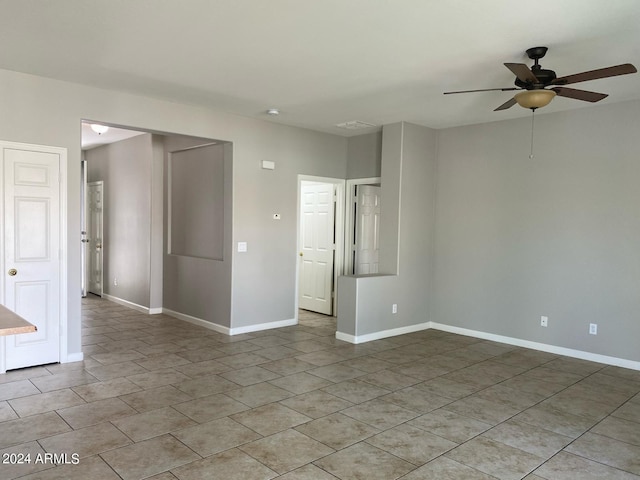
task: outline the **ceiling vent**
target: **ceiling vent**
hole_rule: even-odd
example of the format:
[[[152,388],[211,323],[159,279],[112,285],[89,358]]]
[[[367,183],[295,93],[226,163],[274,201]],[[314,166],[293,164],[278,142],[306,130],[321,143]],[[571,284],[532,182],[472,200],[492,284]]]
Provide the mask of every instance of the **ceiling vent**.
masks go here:
[[[349,130],[363,129],[370,128],[374,128],[378,126],[364,122],[358,121],[348,121],[350,122],[339,123],[341,124],[336,124],[336,128],[337,127]]]

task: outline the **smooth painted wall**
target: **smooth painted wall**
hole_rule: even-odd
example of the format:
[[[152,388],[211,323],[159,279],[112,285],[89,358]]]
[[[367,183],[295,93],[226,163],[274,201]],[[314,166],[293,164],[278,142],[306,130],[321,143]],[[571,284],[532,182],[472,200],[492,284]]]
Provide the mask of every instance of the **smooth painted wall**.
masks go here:
[[[103,289],[105,294],[145,307],[150,307],[150,249],[151,227],[151,170],[153,154],[151,134],[145,134],[85,151],[88,168],[88,182],[103,181],[104,206],[103,211]],[[118,285],[113,285],[116,278]]]
[[[529,160],[530,118],[441,130],[438,135],[437,192],[433,322],[636,361],[640,361],[640,144],[640,101],[592,107],[565,112],[538,115],[535,124],[535,157]],[[589,323],[598,323],[598,335],[588,335]],[[540,326],[541,315],[549,317],[547,329]]]
[[[350,137],[347,139],[347,170],[346,179],[352,179],[380,177],[381,173],[382,153],[382,131]]]
[[[164,244],[163,232],[164,220],[163,216],[164,212],[164,137],[157,135],[152,135],[151,192],[151,220],[150,253],[150,308],[152,313],[158,313],[162,311],[163,303],[163,264]]]
[[[380,275],[340,278],[338,297],[341,303],[338,309],[338,331],[356,337],[422,324],[429,321],[428,313],[431,308],[436,188],[436,168],[437,136],[435,130],[404,122],[383,126],[381,197]],[[392,304],[397,304],[397,313],[392,313]]]
[[[219,142],[202,150],[194,147],[210,144],[212,139],[195,138],[176,135],[167,135],[164,140],[165,158],[165,172],[169,171],[168,167],[169,159],[173,152],[194,149],[189,151],[196,154],[208,153],[212,155],[210,159],[206,156],[203,161],[211,160],[211,185],[200,184],[198,189],[194,188],[195,195],[199,197],[199,190],[204,190],[204,194],[215,187],[218,191],[217,205],[209,205],[208,208],[215,210],[214,217],[220,220],[221,235],[218,240],[222,242],[219,246],[220,258],[215,259],[192,256],[171,254],[167,248],[164,257],[163,307],[167,310],[225,327],[230,329],[231,323],[232,227],[232,145]],[[168,200],[169,174],[165,179],[165,240],[169,239]],[[187,216],[190,212],[174,212],[173,214]],[[211,227],[212,222],[206,222],[205,228]],[[196,229],[198,225],[185,226]]]
[[[264,122],[262,129],[253,129],[250,138],[245,138],[245,142],[233,142],[234,168],[234,214],[234,252],[232,316],[234,328],[262,325],[276,321],[296,319],[295,303],[297,256],[298,174],[343,179],[346,175],[346,163],[347,139],[302,129],[285,128],[281,126]],[[275,170],[261,169],[261,160],[275,161]],[[247,253],[237,253],[237,242],[247,242]],[[273,220],[273,213],[280,213],[282,220]],[[238,157],[251,160],[237,161]]]
[[[80,197],[81,119],[152,131],[221,139],[233,143],[233,242],[248,241],[249,251],[242,255],[232,250],[233,273],[230,324],[247,325],[272,322],[293,318],[295,301],[297,182],[297,174],[345,178],[347,140],[341,137],[228,114],[203,107],[188,105],[50,79],[0,69],[0,139],[11,141],[65,147],[68,151],[67,193],[68,199],[67,214],[68,220],[66,260],[68,267],[68,326],[67,337],[69,354],[81,353],[80,300]],[[276,161],[276,171],[266,171],[261,169],[261,160]],[[272,219],[272,214],[280,211],[283,219],[277,224]]]

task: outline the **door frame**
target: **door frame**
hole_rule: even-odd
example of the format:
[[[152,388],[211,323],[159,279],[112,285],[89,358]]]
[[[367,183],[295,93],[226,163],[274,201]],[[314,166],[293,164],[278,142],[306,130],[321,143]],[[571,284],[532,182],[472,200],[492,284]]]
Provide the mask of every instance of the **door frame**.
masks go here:
[[[102,180],[89,182],[87,184],[87,192],[89,192],[92,186],[102,186],[101,193],[102,216],[101,214],[102,225],[100,225],[102,246],[101,249],[101,263],[100,267],[101,275],[100,287],[101,291],[99,295],[101,298],[105,298],[104,289],[105,291],[104,260],[104,244],[105,246],[104,237],[104,181]],[[89,251],[89,257],[86,266],[87,270],[86,274],[87,276],[87,293],[91,293],[98,296],[95,292],[89,292],[91,282],[90,278],[92,261],[91,260],[91,251]],[[87,235],[91,236],[91,227],[93,226],[91,218],[90,205],[89,199],[87,202]],[[91,241],[84,244],[90,247]]]
[[[67,221],[68,217],[67,204],[67,148],[14,142],[0,140],[0,149],[9,148],[36,151],[46,153],[53,153],[59,155],[59,204],[60,250],[58,254],[60,264],[59,331],[59,345],[60,363],[68,363],[68,331],[67,324],[68,300],[67,296],[68,266]],[[0,253],[0,272],[4,272],[5,268],[4,246],[4,192],[0,197]],[[6,337],[2,336],[0,340],[0,373],[6,372]],[[5,304],[5,276],[0,274],[0,303]],[[4,185],[4,160],[0,166],[0,185]]]
[[[87,214],[88,208],[88,197],[87,193],[88,187],[88,170],[87,172],[88,162],[82,158],[81,163],[81,183],[80,187],[81,191],[81,201],[80,205],[81,211],[81,218],[80,222],[81,232],[81,297],[83,298],[87,297],[88,291],[88,246],[86,241],[88,220]]]
[[[334,224],[335,236],[335,249],[334,264],[332,310],[332,315],[336,317],[337,311],[337,278],[343,274],[344,256],[344,238],[345,234],[344,229],[345,191],[345,180],[336,178],[314,176],[298,174],[297,183],[296,226],[296,251],[294,252],[296,260],[295,289],[295,302],[294,300],[295,313],[294,317],[297,325],[299,321],[299,292],[300,270],[300,263],[298,259],[298,253],[300,250],[300,235],[301,221],[300,217],[301,203],[301,192],[302,182],[313,182],[331,184],[335,185],[336,191]]]
[[[350,179],[346,180],[345,216],[346,234],[344,237],[344,266],[343,275],[353,275],[353,249],[355,245],[355,221],[353,205],[356,201],[355,195],[356,191],[356,186],[361,185],[381,184],[381,177],[371,177],[367,178]]]

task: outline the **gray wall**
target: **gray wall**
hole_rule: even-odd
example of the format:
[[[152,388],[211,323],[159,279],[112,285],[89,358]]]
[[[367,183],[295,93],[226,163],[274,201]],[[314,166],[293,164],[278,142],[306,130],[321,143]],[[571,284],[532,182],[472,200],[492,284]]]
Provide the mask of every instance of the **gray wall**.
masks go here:
[[[150,249],[151,227],[151,170],[153,155],[151,134],[144,134],[111,144],[95,148],[85,152],[88,168],[88,182],[104,180],[104,218],[104,256],[103,263],[104,293],[146,307],[150,307]],[[117,276],[118,286],[114,286],[114,280]]]
[[[445,130],[436,135],[425,128],[425,160],[430,166],[431,144],[438,143],[436,218],[431,320],[458,326],[640,361],[639,332],[640,241],[638,172],[640,102],[630,102],[539,116],[536,125],[536,160],[528,161],[529,119]],[[0,136],[3,140],[66,147],[68,151],[67,193],[68,353],[80,353],[80,120],[85,119],[149,130],[225,140],[233,143],[233,247],[237,241],[248,241],[248,253],[232,252],[233,265],[230,316],[233,327],[294,318],[297,174],[345,178],[347,174],[347,139],[246,118],[201,108],[0,70],[0,91],[12,93],[0,96]],[[399,246],[414,249],[414,240],[429,231],[429,202],[419,190],[420,200],[402,195]],[[425,318],[409,318],[404,312],[418,312],[424,301],[418,295],[413,303],[408,296],[399,302],[399,315],[387,318],[383,328],[393,328],[402,322],[421,323]],[[599,335],[590,337],[585,332],[589,322],[599,323]],[[261,170],[260,160],[276,161],[276,171]],[[412,189],[420,189],[427,176],[408,180]],[[423,293],[429,290],[428,277],[415,281]],[[539,315],[549,315],[549,328],[539,328]],[[399,279],[404,273],[404,252],[399,252]],[[281,222],[271,220],[272,213],[282,213]],[[422,244],[414,255],[424,255]]]
[[[404,123],[397,123],[391,125],[383,126],[383,133],[381,183],[381,209],[380,216],[381,220],[380,231],[379,272],[387,274],[397,274],[399,269],[399,236],[402,172],[402,152],[404,137]]]
[[[220,194],[217,198],[218,204],[207,207],[216,210],[220,223],[220,258],[216,259],[170,254],[167,250],[164,255],[164,288],[163,305],[166,309],[213,323],[227,328],[231,327],[232,218],[232,148],[230,144],[221,143],[204,149],[215,157],[203,161],[211,160],[210,172],[215,178],[211,178],[212,185],[201,185],[204,192],[213,188],[213,183],[217,183]],[[165,154],[165,165],[168,165],[171,152],[211,143],[211,139],[193,138],[175,135],[167,135],[164,140]],[[168,219],[165,214],[165,239],[168,239]],[[204,153],[204,150],[194,149],[191,153]],[[178,215],[188,216],[190,212],[177,212]],[[168,187],[168,175],[165,179],[165,193]],[[204,222],[207,226],[211,226],[212,222]],[[166,194],[165,203],[170,199]]]
[[[249,251],[245,255],[232,252],[233,266],[231,321],[232,325],[248,325],[294,318],[295,296],[297,174],[302,174],[345,178],[347,142],[345,138],[232,115],[205,108],[165,101],[14,72],[0,70],[0,91],[11,95],[0,95],[0,138],[10,141],[58,146],[68,148],[67,197],[67,216],[68,316],[67,349],[70,354],[81,352],[80,301],[80,202],[81,120],[85,119],[157,132],[168,132],[199,137],[223,139],[233,143],[233,241],[248,241]],[[260,168],[261,159],[276,161],[276,171],[265,171]],[[283,221],[275,224],[270,216],[275,210],[283,214]]]
[[[429,321],[427,313],[431,309],[432,291],[431,278],[433,263],[436,186],[436,158],[437,144],[436,131],[428,128],[407,123],[399,123],[383,127],[381,198],[380,276],[342,277],[338,285],[339,291],[338,332],[359,336],[416,325]],[[396,303],[399,311],[393,315],[391,306]]]
[[[537,116],[535,127],[535,158],[529,159],[530,119],[514,120],[439,131],[437,215],[434,280],[435,306],[431,320],[449,325],[638,361],[640,357],[640,190],[637,183],[640,178],[640,102],[629,102]],[[598,323],[598,336],[588,335],[589,323]],[[540,315],[549,316],[548,328],[540,327]]]
[[[373,133],[349,137],[347,143],[347,168],[346,179],[352,179],[379,177],[381,174],[382,150],[382,131]]]
[[[163,230],[164,220],[163,216],[164,208],[164,190],[163,186],[164,174],[164,137],[152,134],[151,192],[151,227],[150,250],[150,308],[154,310],[153,314],[161,311],[163,304],[163,263],[164,247]]]
[[[168,168],[166,169],[168,185],[168,250],[170,254],[217,260],[223,260],[224,208],[224,145],[216,144],[169,152]]]
[[[297,200],[298,174],[344,179],[346,174],[346,161],[347,139],[300,129],[284,129],[280,126],[264,122],[263,128],[251,130],[251,137],[242,142],[234,142],[234,192],[234,255],[232,315],[234,328],[296,318],[295,305],[297,254]],[[249,249],[246,253],[235,252],[238,241],[246,241]],[[261,169],[261,160],[275,161],[275,170]],[[274,213],[281,213],[281,220],[275,222],[272,217]],[[239,157],[249,161],[237,161]]]
[[[630,102],[537,116],[534,158],[529,160],[530,118],[435,131],[404,123],[383,127],[381,271],[390,277],[341,278],[338,326],[343,333],[359,336],[430,322],[639,362],[640,312],[640,189],[636,186],[640,177],[640,145],[636,139],[640,126],[640,102]],[[598,336],[588,335],[589,323],[598,323]],[[549,316],[549,327],[540,327],[540,315]],[[343,290],[352,292],[352,304],[345,304]],[[390,314],[390,303],[398,303],[398,315]]]

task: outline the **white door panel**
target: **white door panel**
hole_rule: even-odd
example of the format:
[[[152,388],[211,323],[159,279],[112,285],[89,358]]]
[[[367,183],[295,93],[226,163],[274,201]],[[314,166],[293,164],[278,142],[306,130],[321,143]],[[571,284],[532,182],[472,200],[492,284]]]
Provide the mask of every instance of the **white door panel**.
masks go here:
[[[334,184],[305,184],[301,185],[300,244],[300,264],[299,307],[305,309],[329,315],[332,314],[332,301],[334,254],[335,249],[334,238],[334,217],[335,213],[334,198]]]
[[[2,151],[4,216],[4,305],[37,326],[37,333],[8,336],[6,343],[6,369],[12,369],[60,361],[60,275],[61,271],[60,250],[60,185],[59,181],[60,154],[36,150],[30,150],[26,145],[24,149],[3,147]],[[15,275],[8,274],[9,269],[16,269]]]
[[[359,185],[357,192],[356,223],[355,266],[355,274],[373,274],[378,273],[379,243],[380,215],[380,187],[368,185]]]
[[[103,296],[103,260],[104,256],[103,229],[103,192],[104,188],[103,181],[98,181],[89,183],[88,188],[88,196],[89,200],[88,211],[88,256],[88,291],[99,296]]]

